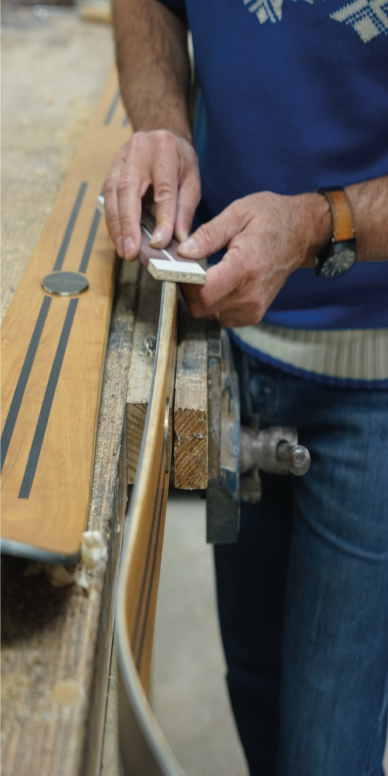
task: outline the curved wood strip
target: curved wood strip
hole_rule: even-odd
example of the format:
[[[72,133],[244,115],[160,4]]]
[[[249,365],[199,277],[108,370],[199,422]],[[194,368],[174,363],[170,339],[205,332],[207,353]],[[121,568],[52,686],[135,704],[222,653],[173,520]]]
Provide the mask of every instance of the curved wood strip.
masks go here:
[[[119,717],[120,745],[125,772],[129,776],[182,776],[182,772],[167,744],[154,717],[146,696],[150,667],[167,500],[172,441],[172,416],[176,352],[177,285],[166,281],[163,285],[155,362],[150,397],[131,507],[128,519],[129,525],[124,547],[117,599],[117,635],[119,662]],[[166,406],[169,406],[169,436],[167,450],[165,440]],[[166,471],[166,453],[169,467]]]

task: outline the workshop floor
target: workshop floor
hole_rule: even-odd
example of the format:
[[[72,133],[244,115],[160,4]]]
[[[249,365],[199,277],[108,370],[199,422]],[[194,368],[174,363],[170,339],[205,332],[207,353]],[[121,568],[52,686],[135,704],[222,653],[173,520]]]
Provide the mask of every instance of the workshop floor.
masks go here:
[[[2,222],[2,279],[7,292],[2,294],[1,307],[3,317],[35,247],[80,142],[84,134],[114,58],[112,29],[107,25],[85,22],[78,18],[76,8],[54,8],[55,15],[42,19],[34,16],[32,9],[4,4],[2,8],[2,66],[1,89],[2,156],[1,163],[2,196],[1,200]]]
[[[168,505],[154,644],[151,691],[153,708],[163,732],[187,776],[247,776],[247,770],[230,709],[224,678],[225,668],[217,622],[212,555],[212,550],[205,542],[205,503],[197,494],[174,491],[170,496]],[[112,663],[106,733],[104,746],[102,776],[118,776],[116,706],[116,664]]]
[[[218,627],[215,596],[212,549],[205,541],[205,501],[200,500],[198,493],[183,493],[175,490],[169,500],[156,625],[153,673],[153,703],[156,715],[166,736],[187,776],[245,776],[247,771],[231,712],[224,679],[225,667]]]

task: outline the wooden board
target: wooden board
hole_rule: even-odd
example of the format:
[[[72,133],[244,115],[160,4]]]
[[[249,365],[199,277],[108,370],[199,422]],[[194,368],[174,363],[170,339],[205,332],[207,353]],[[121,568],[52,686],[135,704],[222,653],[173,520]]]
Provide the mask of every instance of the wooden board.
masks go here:
[[[24,576],[29,561],[20,558],[2,557],[2,725],[1,773],[6,776],[98,776],[105,715],[105,707],[112,643],[116,578],[123,536],[127,493],[125,434],[125,413],[128,371],[130,363],[137,293],[137,265],[124,264],[112,316],[103,380],[88,529],[100,531],[108,547],[108,564],[94,575],[88,593],[75,585],[59,589],[50,585],[44,573],[28,577]]]
[[[177,776],[182,773],[159,728],[148,702],[146,693],[149,675],[167,499],[172,442],[171,409],[173,402],[176,349],[176,327],[177,285],[166,282],[163,287],[154,370],[142,447],[129,516],[129,529],[125,541],[119,582],[117,604],[117,638],[119,665],[119,715],[120,745],[125,773],[129,776],[143,776],[147,774]]]
[[[207,398],[207,337],[206,320],[191,318],[184,301],[180,300],[178,331],[177,364],[175,390],[174,419],[174,483],[176,488],[187,489],[206,489],[208,476],[208,431]]]
[[[96,200],[114,155],[130,134],[119,97],[116,71],[112,69],[88,131],[72,165],[52,212],[2,325],[2,551],[53,562],[72,562],[78,556],[89,507],[94,452],[101,384],[115,281],[115,254],[109,245],[105,223],[96,209]],[[41,286],[44,275],[52,272],[73,271],[88,277],[89,289],[80,295],[70,298],[46,295]]]
[[[133,350],[128,382],[127,409],[128,484],[134,484],[138,463],[151,388],[155,357],[162,286],[142,267],[134,337]]]
[[[208,461],[207,451],[208,439],[207,406],[207,336],[206,321],[192,318],[189,314],[185,303],[180,299],[178,323],[178,336],[174,410],[174,486],[181,489],[206,489]],[[147,273],[143,271],[141,282],[134,337],[133,351],[128,384],[127,419],[128,483],[134,484],[137,469],[150,393],[155,354],[158,308],[160,301],[160,285]]]

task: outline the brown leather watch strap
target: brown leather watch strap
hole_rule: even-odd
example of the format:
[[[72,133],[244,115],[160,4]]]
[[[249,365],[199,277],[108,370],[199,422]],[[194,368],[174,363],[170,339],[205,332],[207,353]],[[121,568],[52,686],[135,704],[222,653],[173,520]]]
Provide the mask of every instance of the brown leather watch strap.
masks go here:
[[[335,242],[341,242],[355,239],[355,233],[353,225],[352,215],[349,201],[343,188],[337,190],[323,191],[319,191],[326,199],[330,207],[333,227],[333,237]]]

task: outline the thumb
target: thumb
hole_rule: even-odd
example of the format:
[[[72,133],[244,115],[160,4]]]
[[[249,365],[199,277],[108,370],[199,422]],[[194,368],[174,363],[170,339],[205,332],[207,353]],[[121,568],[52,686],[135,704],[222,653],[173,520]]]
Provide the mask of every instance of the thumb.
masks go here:
[[[228,207],[220,214],[210,221],[204,224],[198,229],[185,241],[179,245],[178,251],[180,255],[199,260],[205,258],[221,249],[229,243],[231,239],[237,235],[241,229],[240,220],[234,212],[233,204]]]

